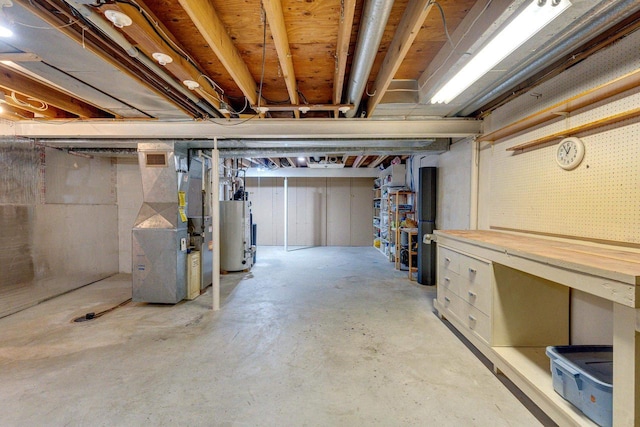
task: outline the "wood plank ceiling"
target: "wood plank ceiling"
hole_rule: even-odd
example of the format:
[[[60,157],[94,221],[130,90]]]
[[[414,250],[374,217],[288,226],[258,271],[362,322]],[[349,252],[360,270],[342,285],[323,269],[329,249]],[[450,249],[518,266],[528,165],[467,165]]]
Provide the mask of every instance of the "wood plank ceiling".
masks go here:
[[[365,0],[122,0],[98,2],[50,0],[15,0],[20,5],[76,38],[79,43],[90,43],[93,37],[102,38],[104,43],[114,45],[89,19],[81,19],[85,14],[80,8],[91,10],[117,31],[123,34],[134,47],[150,59],[157,51],[168,55],[174,60],[163,67],[179,85],[185,80],[194,80],[201,86],[193,92],[227,117],[242,117],[262,112],[258,107],[268,107],[265,118],[339,117],[338,108],[346,102],[344,95],[350,73]],[[375,104],[379,102],[390,79],[418,79],[446,41],[443,18],[427,0],[395,0],[368,79],[367,90],[375,90]],[[24,90],[15,70],[0,69],[4,76],[0,90],[33,100],[34,105],[10,101],[4,117],[11,119],[29,119],[36,115],[46,120],[67,117],[90,118],[119,118],[118,114],[100,105],[91,105],[85,100],[79,99],[70,105],[65,94],[52,87],[45,93],[35,89],[43,84],[30,76],[22,76],[34,90]],[[439,0],[448,30],[454,31],[476,0]],[[122,12],[132,19],[132,25],[115,28],[103,15],[109,10]],[[153,85],[143,71],[127,66],[120,57],[112,57],[113,63],[120,63],[127,72],[137,76],[147,85]],[[413,28],[405,28],[405,40],[400,39],[401,21],[405,12],[411,17],[420,12],[412,21]],[[382,84],[375,82],[387,55],[385,80]],[[38,101],[46,97],[50,111],[37,111]],[[203,111],[178,107],[196,119]],[[403,43],[401,54],[388,53],[390,47],[397,49]],[[109,57],[112,53],[99,46],[102,55]],[[21,110],[20,115],[11,115],[11,108]],[[3,8],[9,15],[11,8]]]

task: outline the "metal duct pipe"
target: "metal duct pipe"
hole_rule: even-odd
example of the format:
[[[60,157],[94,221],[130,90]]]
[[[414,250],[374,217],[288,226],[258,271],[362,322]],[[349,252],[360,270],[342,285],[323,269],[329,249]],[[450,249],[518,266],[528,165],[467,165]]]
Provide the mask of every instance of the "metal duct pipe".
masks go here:
[[[387,23],[394,1],[392,0],[368,0],[363,11],[348,87],[347,92],[347,103],[354,104],[355,108],[348,111],[345,115],[350,118],[356,115],[360,103]]]
[[[220,118],[224,116],[212,108],[202,100],[196,96],[189,90],[177,82],[152,60],[145,55],[141,55],[139,51],[132,45],[128,41],[121,33],[117,31],[98,14],[80,1],[76,0],[65,0],[70,6],[77,10],[80,14],[125,51],[130,56],[135,58],[157,75],[169,85],[211,116]]]
[[[575,48],[584,41],[596,36],[622,19],[640,10],[640,2],[633,0],[618,1],[614,0],[605,0],[574,22],[572,26],[566,30],[564,35],[559,35],[556,43],[544,51],[539,52],[538,57],[506,80],[483,95],[468,104],[454,115],[466,116],[476,111],[496,97],[509,90],[513,87],[550,64],[559,56]],[[572,34],[566,34],[575,29]]]

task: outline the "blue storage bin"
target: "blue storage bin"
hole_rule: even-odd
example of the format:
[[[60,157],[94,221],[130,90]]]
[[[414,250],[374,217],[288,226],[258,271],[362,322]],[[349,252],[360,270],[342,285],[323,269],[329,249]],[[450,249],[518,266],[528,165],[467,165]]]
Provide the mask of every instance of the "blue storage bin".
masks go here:
[[[545,349],[550,361],[554,390],[578,408],[589,418],[601,426],[612,426],[613,361],[613,346],[550,346]]]

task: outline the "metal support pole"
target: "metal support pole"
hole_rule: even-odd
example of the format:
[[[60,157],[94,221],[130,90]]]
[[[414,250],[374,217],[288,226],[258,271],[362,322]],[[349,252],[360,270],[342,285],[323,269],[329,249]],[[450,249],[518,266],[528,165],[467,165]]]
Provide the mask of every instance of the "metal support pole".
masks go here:
[[[214,148],[212,151],[212,184],[211,211],[213,231],[212,238],[214,247],[213,254],[212,284],[213,304],[212,309],[217,312],[220,308],[220,201],[220,189],[219,184],[220,162],[218,147],[217,142],[217,138],[214,137]]]
[[[288,251],[288,179],[286,176],[284,179],[284,248],[285,252]]]

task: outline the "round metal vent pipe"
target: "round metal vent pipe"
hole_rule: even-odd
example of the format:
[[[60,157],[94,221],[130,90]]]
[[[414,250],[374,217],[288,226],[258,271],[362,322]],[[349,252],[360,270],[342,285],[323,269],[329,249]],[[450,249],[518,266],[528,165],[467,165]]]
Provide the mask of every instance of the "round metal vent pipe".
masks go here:
[[[564,37],[560,36],[556,43],[548,49],[541,51],[538,57],[506,80],[480,97],[468,104],[454,115],[466,116],[474,112],[494,99],[536,73],[540,71],[562,55],[574,49],[585,41],[596,36],[622,19],[640,10],[640,2],[633,0],[616,1],[612,0],[605,0],[578,19],[567,32]]]
[[[350,110],[346,114],[347,117],[354,117],[357,112],[385,29],[394,1],[392,0],[368,0],[363,11],[358,37],[347,90],[347,104],[354,104],[355,108]]]

